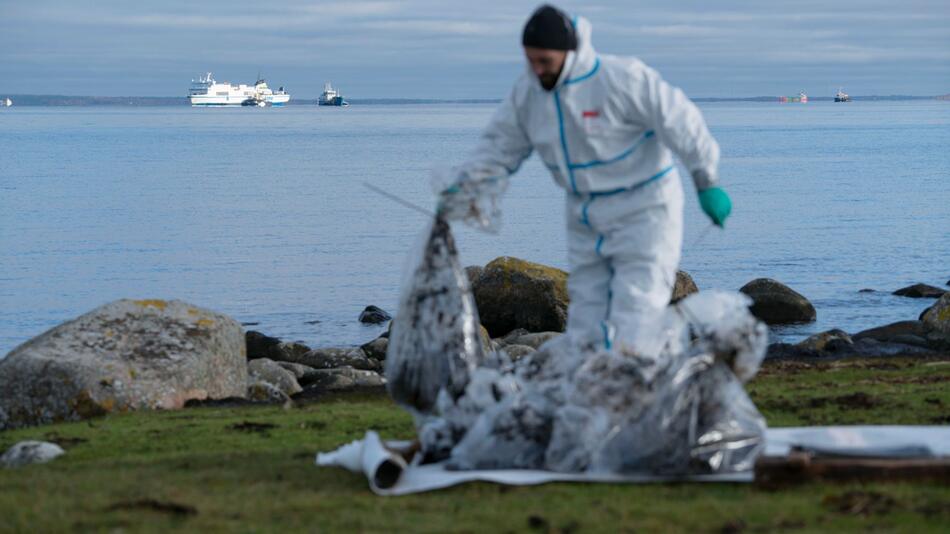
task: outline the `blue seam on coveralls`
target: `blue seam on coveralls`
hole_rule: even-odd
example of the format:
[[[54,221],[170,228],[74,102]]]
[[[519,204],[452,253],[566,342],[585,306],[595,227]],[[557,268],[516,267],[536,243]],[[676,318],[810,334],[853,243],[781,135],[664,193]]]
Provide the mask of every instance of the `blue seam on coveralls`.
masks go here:
[[[613,190],[598,192],[585,193],[592,197],[597,197],[610,196],[621,193],[638,189],[647,185],[663,177],[671,171],[674,167],[672,164],[643,181],[629,187],[619,188]]]
[[[569,79],[564,82],[564,85],[567,85],[583,81],[593,76],[598,70],[600,66],[600,57],[595,57],[595,63],[591,70],[585,74],[573,79]]]
[[[605,349],[611,349],[611,343],[609,335],[609,328],[607,322],[610,316],[610,309],[612,302],[613,295],[612,288],[612,282],[615,275],[615,272],[611,261],[603,256],[601,249],[605,240],[605,234],[599,234],[597,242],[595,246],[595,253],[601,258],[607,260],[607,266],[609,273],[607,284],[607,289],[606,310],[604,319],[601,323],[601,327],[603,332]]]
[[[553,95],[556,106],[557,115],[559,126],[559,130],[562,148],[573,193],[578,194],[573,170],[571,167],[570,159],[567,147],[562,110],[558,93],[558,89],[554,89]]]
[[[577,196],[588,196],[582,207],[582,215],[580,222],[586,226],[591,227],[589,220],[588,209],[594,199],[598,197],[609,196],[628,191],[633,191],[661,178],[670,172],[674,167],[671,165],[645,180],[630,187],[617,189],[603,192],[592,192],[584,194],[577,194]]]
[[[623,159],[633,154],[638,147],[646,141],[654,136],[655,132],[653,130],[649,130],[632,146],[620,154],[612,158],[605,160],[594,160],[583,163],[572,163],[571,166],[575,169],[581,169],[614,163]]]
[[[604,337],[604,341],[605,349],[610,350],[611,348],[611,342],[609,336],[609,330],[608,326],[606,322],[602,322],[601,325]]]
[[[559,88],[556,88],[553,92],[557,112],[561,142],[565,160],[572,188],[572,192],[577,194],[578,192],[567,146],[566,135],[565,135],[563,115],[560,102],[559,93]],[[592,76],[599,70],[600,62],[599,56],[597,57],[594,66],[591,71],[581,77],[565,81],[563,85],[567,85],[588,79]],[[576,25],[576,18],[572,21],[572,25]]]

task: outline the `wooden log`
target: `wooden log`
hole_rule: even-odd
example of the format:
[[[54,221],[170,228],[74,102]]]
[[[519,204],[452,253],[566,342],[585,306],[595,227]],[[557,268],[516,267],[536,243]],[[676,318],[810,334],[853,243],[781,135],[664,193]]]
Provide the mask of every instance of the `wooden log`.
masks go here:
[[[911,458],[880,458],[836,456],[832,457],[818,456],[804,452],[792,452],[786,456],[763,456],[758,459],[755,466],[755,485],[767,488],[773,488],[813,481],[927,481],[945,483],[950,483],[950,458],[945,457]]]

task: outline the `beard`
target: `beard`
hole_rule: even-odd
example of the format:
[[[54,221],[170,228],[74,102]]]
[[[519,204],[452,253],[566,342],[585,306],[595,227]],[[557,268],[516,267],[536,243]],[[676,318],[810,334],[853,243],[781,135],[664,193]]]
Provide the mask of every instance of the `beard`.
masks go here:
[[[544,90],[549,91],[553,90],[557,82],[558,74],[545,74],[538,77],[541,85]]]

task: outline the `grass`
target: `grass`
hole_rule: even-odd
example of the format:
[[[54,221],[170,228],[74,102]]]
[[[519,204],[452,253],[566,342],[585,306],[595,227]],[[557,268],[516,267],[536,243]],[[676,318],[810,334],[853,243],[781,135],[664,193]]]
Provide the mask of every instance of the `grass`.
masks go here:
[[[413,433],[410,417],[380,394],[352,393],[333,396],[291,410],[276,407],[196,408],[173,412],[141,412],[0,433],[0,451],[22,439],[53,440],[64,446],[68,454],[49,464],[0,471],[0,531],[35,532],[89,531],[314,532],[360,531],[467,532],[664,532],[863,531],[946,532],[950,523],[950,488],[925,483],[813,484],[771,491],[739,484],[684,484],[626,485],[554,483],[536,487],[508,487],[478,482],[427,494],[390,498],[373,496],[362,477],[338,469],[314,467],[313,454],[361,437],[367,428],[389,438],[411,438]],[[748,390],[772,426],[874,423],[905,424],[946,424],[950,419],[950,361],[892,359],[816,364],[787,362],[767,365]]]

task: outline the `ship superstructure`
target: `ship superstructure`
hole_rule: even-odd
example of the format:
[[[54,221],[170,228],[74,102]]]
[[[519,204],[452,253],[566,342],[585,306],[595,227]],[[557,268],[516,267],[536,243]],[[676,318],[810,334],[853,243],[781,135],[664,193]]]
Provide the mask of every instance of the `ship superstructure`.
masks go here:
[[[323,106],[347,106],[349,105],[338,91],[332,88],[330,82],[326,82],[324,89],[324,91],[318,99],[318,105]]]
[[[235,85],[228,82],[219,83],[213,78],[213,74],[209,72],[195,80],[193,78],[189,93],[189,98],[192,106],[223,106],[262,105],[282,106],[290,100],[290,95],[280,87],[276,92],[269,88],[265,80],[259,77],[257,81],[253,86],[244,84]]]
[[[839,88],[835,96],[834,101],[837,102],[850,102],[851,100],[850,96],[844,92],[842,88]]]

